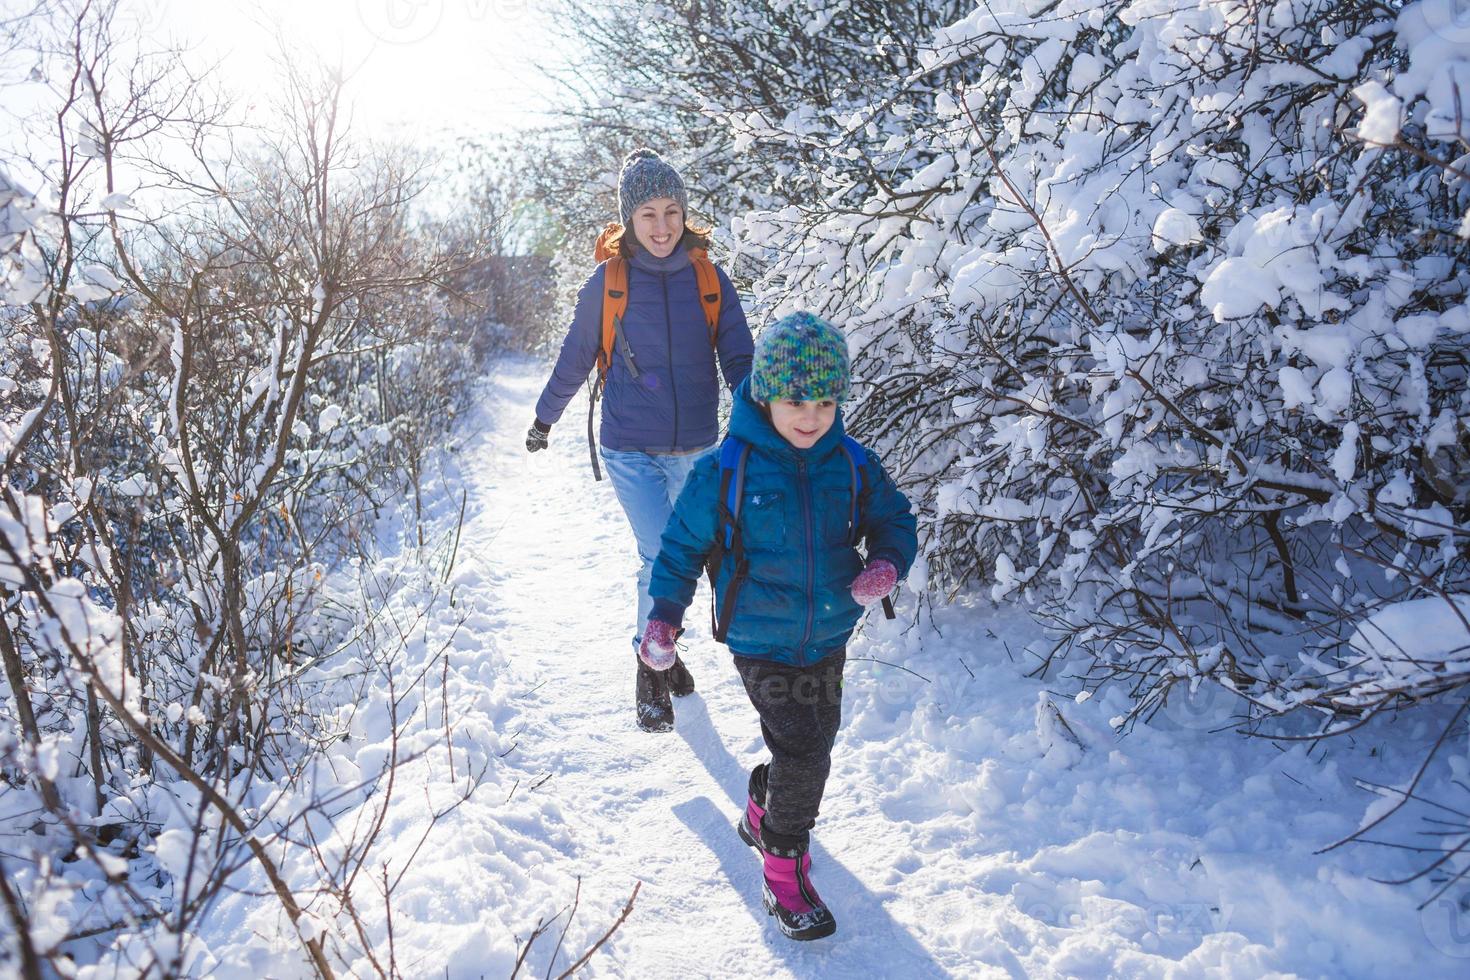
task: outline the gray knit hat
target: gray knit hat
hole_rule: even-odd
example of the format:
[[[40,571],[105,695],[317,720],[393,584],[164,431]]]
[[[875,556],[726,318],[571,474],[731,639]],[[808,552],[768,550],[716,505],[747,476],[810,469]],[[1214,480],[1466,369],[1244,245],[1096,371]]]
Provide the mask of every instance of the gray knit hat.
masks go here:
[[[666,197],[675,199],[688,214],[688,196],[683,180],[677,171],[654,151],[645,147],[635,150],[626,157],[621,168],[618,191],[620,218],[625,227],[630,225],[633,213],[640,205],[655,198]]]
[[[758,402],[781,400],[813,401],[829,399],[840,402],[847,397],[849,389],[849,360],[846,339],[837,327],[811,312],[799,311],[783,317],[765,329],[756,342],[751,373],[751,397]]]

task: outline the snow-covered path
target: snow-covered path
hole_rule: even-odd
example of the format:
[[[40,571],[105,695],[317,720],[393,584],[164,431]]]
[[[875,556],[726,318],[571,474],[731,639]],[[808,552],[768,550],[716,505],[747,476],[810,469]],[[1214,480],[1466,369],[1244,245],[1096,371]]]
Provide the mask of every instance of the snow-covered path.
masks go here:
[[[806,950],[779,937],[759,904],[759,862],[732,829],[744,801],[747,770],[762,758],[758,723],[724,649],[708,640],[699,604],[690,612],[690,649],[685,653],[699,690],[676,703],[677,733],[651,736],[633,725],[634,656],[629,642],[636,564],[630,530],[608,484],[592,481],[582,425],[586,405],[574,404],[555,432],[551,452],[529,458],[521,444],[525,421],[543,380],[536,365],[492,380],[492,396],[506,411],[491,413],[479,460],[466,471],[483,474],[470,499],[485,519],[468,523],[462,547],[484,567],[487,584],[506,613],[496,643],[524,668],[537,673],[522,742],[537,768],[554,774],[544,788],[561,801],[574,828],[585,880],[626,890],[636,881],[644,882],[635,910],[597,971],[630,976],[876,975],[932,976],[945,971],[851,866],[858,856],[815,845],[819,886],[842,897],[842,940]],[[843,822],[843,837],[882,844],[884,817],[870,807],[867,814]],[[826,808],[835,814],[851,805],[836,785]]]
[[[1039,636],[1024,614],[963,602],[914,619],[910,591],[895,623],[871,619],[851,649],[843,729],[814,845],[814,879],[838,916],[839,933],[830,940],[798,945],[781,937],[760,907],[759,862],[734,833],[749,767],[763,757],[758,725],[723,648],[708,640],[703,604],[691,611],[687,657],[699,692],[676,703],[677,731],[669,735],[642,734],[633,724],[632,540],[609,485],[591,481],[580,399],[553,433],[551,451],[528,457],[521,442],[546,366],[513,358],[496,368],[459,461],[469,513],[453,581],[487,616],[466,624],[509,673],[496,686],[517,690],[505,758],[525,775],[517,801],[537,800],[533,810],[507,810],[499,795],[478,792],[439,834],[436,860],[415,865],[416,888],[433,888],[436,874],[503,874],[504,883],[442,882],[442,888],[508,897],[534,877],[526,906],[495,914],[524,940],[531,923],[569,904],[572,880],[581,880],[580,907],[556,969],[563,968],[616,917],[636,881],[644,882],[632,915],[586,967],[588,976],[839,977],[1382,975],[1412,958],[1422,976],[1453,976],[1470,964],[1459,922],[1416,913],[1409,894],[1366,881],[1365,872],[1390,872],[1365,849],[1311,853],[1352,829],[1364,802],[1349,777],[1385,779],[1409,758],[1384,748],[1323,761],[1303,744],[1275,744],[1208,732],[1223,720],[1211,703],[1194,704],[1119,738],[1108,721],[1125,709],[1121,693],[1074,703],[1075,681],[1028,679],[1023,648]],[[460,940],[442,945],[449,976],[495,975],[508,940],[481,916],[481,935],[502,948],[477,959]],[[402,925],[402,941],[428,953],[432,926]],[[499,822],[495,833],[464,833]]]

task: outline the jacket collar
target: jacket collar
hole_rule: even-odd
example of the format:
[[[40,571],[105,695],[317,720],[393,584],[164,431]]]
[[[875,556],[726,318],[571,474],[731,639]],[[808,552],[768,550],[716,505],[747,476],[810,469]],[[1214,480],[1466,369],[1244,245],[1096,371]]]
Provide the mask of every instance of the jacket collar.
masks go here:
[[[691,259],[686,248],[681,244],[668,256],[661,258],[655,257],[644,248],[636,248],[630,261],[633,267],[643,271],[667,274],[689,267]]]

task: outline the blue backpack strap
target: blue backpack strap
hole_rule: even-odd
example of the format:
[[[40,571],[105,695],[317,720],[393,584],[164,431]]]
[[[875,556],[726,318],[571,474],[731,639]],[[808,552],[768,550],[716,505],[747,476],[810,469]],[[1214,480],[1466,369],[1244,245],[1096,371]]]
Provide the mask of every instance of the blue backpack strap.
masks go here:
[[[849,543],[856,547],[861,520],[860,507],[861,497],[864,489],[863,476],[863,462],[866,458],[866,449],[857,441],[850,436],[844,435],[842,445],[848,460],[852,479],[852,492],[849,525]],[[881,600],[886,619],[894,619],[896,615],[890,597],[885,597]]]
[[[716,642],[725,642],[737,595],[748,572],[738,521],[742,501],[746,465],[751,449],[750,444],[736,437],[727,435],[720,448],[719,528],[714,546],[706,563],[711,595],[711,630]],[[735,565],[726,589],[725,599],[719,614],[715,610],[715,591],[720,570],[727,555],[733,558]]]
[[[866,450],[864,446],[850,435],[843,434],[842,444],[854,469],[856,486],[860,491],[862,487],[862,462],[866,457]]]
[[[849,520],[849,543],[856,545],[861,516],[860,503],[864,487],[862,462],[866,456],[866,451],[862,445],[850,436],[844,435],[842,443],[849,465],[852,489]]]
[[[751,447],[748,443],[730,434],[722,441],[720,453],[721,493],[724,506],[721,515],[723,528],[724,546],[728,551],[733,545],[735,524],[738,520],[742,501],[745,469]]]

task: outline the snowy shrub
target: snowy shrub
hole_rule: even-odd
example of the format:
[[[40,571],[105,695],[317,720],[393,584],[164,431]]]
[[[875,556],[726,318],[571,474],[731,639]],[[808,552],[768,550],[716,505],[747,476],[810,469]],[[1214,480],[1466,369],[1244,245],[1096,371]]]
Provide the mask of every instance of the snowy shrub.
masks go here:
[[[653,146],[681,168],[695,216],[715,225],[717,244],[734,248],[730,225],[753,209],[811,205],[809,179],[833,158],[826,138],[808,138],[807,126],[871,104],[877,84],[887,88],[913,71],[929,36],[972,7],[967,0],[907,0],[885,3],[774,0],[713,4],[645,2],[613,5],[561,0],[556,23],[564,27],[567,51],[579,53],[559,79],[576,97],[563,128],[545,135],[551,165],[536,165],[539,191],[566,231],[574,262],[584,275],[592,237],[616,212],[616,181],[623,155],[641,145]],[[737,253],[722,255],[737,283],[766,268],[765,258],[746,264]],[[778,139],[775,145],[754,146],[760,132]],[[799,134],[783,136],[783,120]]]
[[[514,139],[461,138],[445,184],[453,204],[450,212],[434,229],[467,261],[452,272],[448,286],[447,314],[479,327],[473,333],[480,348],[529,350],[544,342],[551,333],[566,327],[556,312],[554,262],[562,237],[550,210],[540,201],[536,186],[547,172],[543,158],[527,152],[526,139],[517,134]]]
[[[307,969],[329,976],[332,963],[367,957],[351,890],[378,830],[344,831],[330,856],[321,837],[347,805],[388,806],[378,771],[328,796],[311,767],[347,735],[353,688],[384,678],[405,693],[429,672],[393,677],[411,638],[374,618],[387,589],[371,575],[377,506],[416,493],[423,459],[463,405],[479,366],[471,325],[443,316],[439,284],[457,260],[415,229],[411,205],[422,181],[407,154],[354,145],[338,120],[341,78],[293,66],[282,132],[245,135],[184,71],[177,52],[152,52],[115,32],[110,4],[45,10],[39,71],[56,80],[32,144],[60,162],[29,192],[0,170],[0,435],[6,501],[0,512],[0,730],[0,919],[0,969],[75,971],[74,959],[102,959],[106,974],[175,976],[209,969],[196,927],[238,873],[279,903]],[[396,715],[382,728],[395,740],[384,771],[398,764]]]
[[[731,220],[737,248],[762,269],[754,284],[762,317],[807,306],[847,325],[859,381],[850,427],[881,450],[924,509],[931,587],[944,592],[985,582],[995,597],[1031,600],[1067,648],[1090,659],[1089,683],[1124,679],[1138,696],[1133,716],[1154,711],[1176,684],[1222,683],[1259,715],[1310,705],[1332,716],[1361,714],[1463,685],[1470,675],[1465,641],[1428,664],[1352,642],[1357,626],[1387,604],[1465,591],[1470,475],[1467,272],[1470,37],[1445,0],[1404,5],[1316,0],[1053,0],[953,5],[792,2],[649,5],[601,16],[639,27],[606,60],[611,119],[647,119],[708,152],[699,165],[727,202],[753,206]]]

